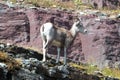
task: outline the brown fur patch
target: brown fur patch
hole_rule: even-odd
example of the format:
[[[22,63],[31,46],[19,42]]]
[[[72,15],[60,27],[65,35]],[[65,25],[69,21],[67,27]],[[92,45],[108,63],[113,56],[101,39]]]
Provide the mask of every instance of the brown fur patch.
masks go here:
[[[65,37],[72,37],[73,39],[73,37],[69,30],[59,27],[56,25],[52,27],[54,27],[54,28],[59,30],[64,33],[67,33],[67,36]]]
[[[65,46],[67,39],[69,42],[73,42],[72,41],[74,38],[70,31],[64,28],[58,27],[57,25],[52,28],[56,29],[57,32],[61,32],[62,37],[61,35],[60,38],[61,36],[61,41],[60,42],[58,41],[53,41],[53,43],[52,44],[56,46],[63,47],[64,47],[64,44]]]

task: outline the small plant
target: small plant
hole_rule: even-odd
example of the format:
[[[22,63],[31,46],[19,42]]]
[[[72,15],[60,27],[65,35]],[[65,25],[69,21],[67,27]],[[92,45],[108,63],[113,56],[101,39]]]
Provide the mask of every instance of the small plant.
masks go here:
[[[80,0],[73,0],[76,5],[81,5],[82,3],[82,1]]]
[[[68,63],[73,67],[74,67],[78,69],[86,69],[84,70],[88,69],[83,65],[79,65],[71,62],[72,63]]]
[[[20,60],[17,60],[7,54],[8,53],[2,52],[0,50],[0,62],[5,63],[7,66],[8,70],[13,70],[17,68],[20,68],[21,67],[21,63]]]

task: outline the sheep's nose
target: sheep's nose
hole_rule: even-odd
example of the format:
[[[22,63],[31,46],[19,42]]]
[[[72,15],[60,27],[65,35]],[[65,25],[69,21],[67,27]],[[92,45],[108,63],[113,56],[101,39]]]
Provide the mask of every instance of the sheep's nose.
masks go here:
[[[87,29],[84,29],[84,33],[87,33]]]

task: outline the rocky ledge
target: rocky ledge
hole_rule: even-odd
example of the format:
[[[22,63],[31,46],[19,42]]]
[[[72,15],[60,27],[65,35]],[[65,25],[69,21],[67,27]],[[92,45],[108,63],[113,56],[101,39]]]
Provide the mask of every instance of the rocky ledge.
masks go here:
[[[41,62],[42,56],[41,54],[37,52],[30,49],[24,49],[24,48],[12,45],[4,44],[1,43],[0,46],[0,77],[1,75],[0,80],[104,80],[120,80],[116,78],[113,78],[105,76],[101,75],[103,76],[88,74],[87,75],[86,70],[82,69],[78,69],[73,67],[68,64],[69,65],[64,65],[60,62],[59,64],[56,64],[54,59],[47,57],[48,59],[49,60],[45,62]]]

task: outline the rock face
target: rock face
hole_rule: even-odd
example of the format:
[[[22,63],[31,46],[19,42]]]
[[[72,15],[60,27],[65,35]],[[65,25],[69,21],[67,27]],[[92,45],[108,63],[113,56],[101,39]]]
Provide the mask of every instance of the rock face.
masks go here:
[[[82,0],[83,3],[90,4],[95,8],[97,9],[98,7],[98,9],[106,7],[106,8],[113,9],[117,9],[120,5],[120,0]]]
[[[11,42],[14,44],[22,42],[25,43],[23,42],[27,42],[31,39],[28,38],[30,38],[30,34],[29,30],[30,28],[28,19],[25,13],[19,12],[14,12],[10,11],[12,12],[1,12],[0,15],[0,27],[1,25],[0,30],[0,37],[1,41],[6,42],[12,43]]]
[[[69,59],[76,62],[84,62],[91,63],[100,67],[103,67],[103,64],[108,66],[115,67],[116,63],[118,65],[120,65],[119,61],[120,59],[120,30],[119,25],[120,27],[120,21],[118,20],[102,19],[98,19],[102,16],[97,14],[94,14],[90,15],[82,16],[82,21],[84,25],[88,30],[90,34],[85,35],[81,34],[78,35],[75,40],[73,44],[68,50],[68,59]],[[38,8],[27,9],[21,8],[23,9],[19,9],[13,8],[15,9],[9,9],[6,7],[1,9],[0,16],[0,41],[2,43],[6,43],[15,44],[15,45],[33,48],[36,50],[41,51],[42,49],[42,42],[40,36],[40,32],[39,30],[41,25],[46,22],[49,21],[67,29],[70,29],[73,23],[73,20],[76,15],[70,11],[65,10],[49,9],[42,8],[36,9]],[[55,47],[53,47],[49,49],[49,54],[54,55],[56,55],[56,51]],[[60,55],[63,56],[63,54]]]
[[[120,22],[115,20],[103,19],[99,20],[101,21],[96,21],[96,17],[89,18],[92,16],[88,16],[85,18],[84,16],[84,19],[83,24],[87,24],[86,26],[88,27],[89,33],[90,34],[83,36],[85,35],[81,35],[82,48],[82,52],[85,53],[85,58],[86,56],[85,60],[87,60],[89,62],[99,66],[100,67],[107,66],[109,66],[107,65],[112,66],[112,67],[116,65],[114,64],[117,60],[119,63],[119,58],[118,58],[120,54],[119,55],[120,50],[119,49],[120,45],[119,28],[120,24],[119,24]],[[112,61],[113,65],[110,65],[108,64],[111,64]],[[117,64],[116,66],[118,66]]]

